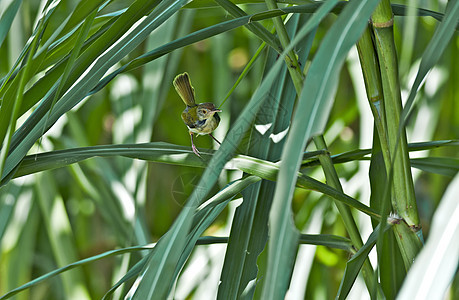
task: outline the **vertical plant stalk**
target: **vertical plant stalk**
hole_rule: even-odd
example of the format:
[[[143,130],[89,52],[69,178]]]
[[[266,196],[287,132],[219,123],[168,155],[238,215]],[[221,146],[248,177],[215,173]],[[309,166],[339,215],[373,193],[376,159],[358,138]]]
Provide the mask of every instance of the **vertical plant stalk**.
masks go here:
[[[422,245],[419,236],[421,237],[420,224],[415,196],[405,130],[399,127],[402,108],[398,69],[398,62],[393,33],[393,15],[389,0],[382,0],[377,7],[372,16],[371,23],[377,57],[379,66],[383,99],[379,114],[376,114],[375,122],[381,141],[381,147],[387,172],[392,175],[392,206],[396,213],[401,219],[399,225],[393,227],[405,264],[405,268],[409,269]],[[374,103],[372,99],[373,95],[371,89],[369,95],[370,103]],[[367,81],[366,86],[367,90],[373,87],[371,83]],[[412,230],[399,230],[404,226]],[[364,64],[364,69],[369,66]],[[368,70],[363,71],[368,75]]]
[[[387,127],[389,150],[394,161],[393,169],[394,175],[394,189],[393,205],[397,212],[405,221],[411,227],[416,231],[420,229],[419,220],[414,192],[414,188],[411,173],[411,168],[407,148],[407,140],[405,130],[401,130],[400,136],[398,136],[401,113],[402,109],[401,96],[399,82],[397,57],[393,34],[393,14],[388,0],[383,0],[376,9],[372,17],[372,23],[376,49],[380,66],[385,110],[387,121]]]
[[[390,153],[387,140],[385,107],[381,80],[381,76],[379,68],[378,58],[374,48],[371,29],[369,26],[364,32],[361,38],[357,44],[357,48],[360,62],[361,63],[365,86],[371,110],[374,118],[375,126],[381,141],[381,148],[385,164],[386,170],[388,173],[391,167]]]
[[[303,78],[300,66],[298,62],[297,56],[293,48],[287,55],[285,59],[288,70],[290,74],[296,90],[298,96],[300,95],[302,88],[303,82]],[[279,39],[284,50],[290,43],[290,39],[281,17],[274,17],[273,20]],[[270,9],[278,9],[277,4],[275,0],[266,0],[267,7]]]
[[[369,25],[357,44],[357,48],[369,104],[373,115],[375,128],[374,132],[371,162],[369,175],[370,179],[371,190],[370,207],[377,209],[381,214],[382,220],[386,219],[392,207],[390,190],[391,188],[387,182],[387,175],[390,171],[391,167],[391,160],[387,138],[385,109],[380,70],[377,56],[373,41],[371,28]],[[380,279],[380,285],[386,297],[390,298],[394,298],[396,294],[398,278],[402,278],[406,275],[397,275],[404,272],[397,272],[400,263],[398,252],[392,251],[396,247],[392,231],[387,234],[380,232],[376,245],[378,256],[378,271]],[[377,226],[377,222],[373,222],[373,227]]]

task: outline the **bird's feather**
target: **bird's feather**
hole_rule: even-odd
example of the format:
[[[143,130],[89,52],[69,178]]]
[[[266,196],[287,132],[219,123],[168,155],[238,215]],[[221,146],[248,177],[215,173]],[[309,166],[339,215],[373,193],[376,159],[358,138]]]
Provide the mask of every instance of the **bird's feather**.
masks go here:
[[[191,107],[196,106],[195,99],[195,95],[194,88],[192,87],[190,79],[188,73],[185,72],[185,73],[177,75],[174,80],[173,84],[177,92],[183,101],[186,105]]]

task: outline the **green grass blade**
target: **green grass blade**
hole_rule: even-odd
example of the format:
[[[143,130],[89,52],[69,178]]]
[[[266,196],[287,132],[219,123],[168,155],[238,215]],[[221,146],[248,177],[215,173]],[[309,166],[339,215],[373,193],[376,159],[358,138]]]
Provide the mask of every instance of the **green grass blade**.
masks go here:
[[[18,170],[18,175],[24,175],[45,170],[64,166],[97,156],[107,157],[120,155],[133,158],[153,161],[195,167],[207,167],[206,160],[210,159],[214,156],[201,150],[204,161],[195,156],[189,147],[172,145],[164,143],[145,143],[147,144],[128,145],[112,145],[88,147],[55,151],[26,157]],[[245,172],[268,180],[275,181],[279,170],[279,165],[274,163],[250,157],[239,155],[232,159],[227,166],[229,168],[235,168]],[[333,188],[310,177],[298,173],[298,178],[297,187],[319,191],[351,206],[369,215],[378,219],[378,213],[360,202],[340,192]]]
[[[424,171],[448,176],[453,177],[459,172],[459,159],[454,158],[440,157],[428,157],[424,158],[417,158],[411,159],[411,166],[420,169]]]
[[[445,15],[442,21],[439,25],[423,54],[419,69],[404,108],[402,112],[401,121],[405,124],[413,107],[413,104],[418,90],[423,82],[428,72],[432,69],[443,54],[444,51],[449,43],[455,32],[455,25],[457,26],[459,19],[459,1],[453,1],[448,3]]]
[[[81,23],[93,12],[98,10],[106,5],[110,1],[104,0],[81,0],[77,5],[70,16],[65,26],[62,30],[62,34],[60,36],[69,32],[80,23]]]
[[[49,118],[49,115],[52,111],[58,99],[61,95],[64,85],[69,75],[80,52],[82,46],[88,34],[90,28],[96,15],[97,11],[93,11],[91,15],[86,18],[82,26],[79,31],[77,40],[72,50],[69,58],[64,69],[64,71],[60,80],[53,100],[49,111],[47,115]],[[46,121],[43,127],[42,136],[47,126]]]
[[[352,243],[350,239],[339,236],[334,235],[322,234],[301,234],[299,238],[300,244],[315,245],[325,246],[336,249],[341,249],[347,251],[351,253],[355,251]]]
[[[192,153],[189,147],[170,144],[159,142],[153,143],[113,145],[105,145],[88,147],[72,148],[47,152],[26,156],[20,165],[14,177],[15,178],[39,172],[67,166],[88,159],[98,156],[107,157],[120,155],[132,158],[195,167],[206,167],[205,162],[192,155],[187,155]],[[438,141],[415,143],[409,144],[410,151],[422,151],[447,146],[456,146],[458,141],[452,140]],[[342,163],[362,159],[372,151],[368,149],[362,149],[343,153],[332,156],[334,163]],[[244,159],[235,166],[246,170],[251,173],[250,164],[256,165],[258,163],[254,161],[244,164]],[[202,150],[204,159],[209,161],[214,152],[213,150]],[[317,165],[319,164],[313,160],[302,165],[305,167]],[[271,173],[262,174],[258,173],[260,177],[269,177]],[[6,184],[6,181],[2,181],[1,185]],[[416,159],[412,159],[412,163],[415,163]]]
[[[288,0],[284,1],[276,1],[281,4],[286,3],[300,5],[309,6],[310,8],[308,12],[313,13],[316,8],[322,4],[319,0],[312,3],[308,3],[313,1],[303,0]],[[420,16],[422,17],[429,16],[441,22],[443,18],[443,14],[438,12],[426,9],[418,8],[414,16]],[[184,7],[188,8],[206,8],[215,7],[218,5],[212,0],[202,0],[198,1],[192,1]],[[411,16],[408,9],[406,5],[396,4],[391,4],[394,15],[399,16]],[[236,4],[243,4],[260,3],[264,2],[264,0],[237,0],[232,2]],[[331,11],[336,14],[339,14],[348,2],[342,1]],[[459,24],[456,29],[457,31],[459,28]],[[305,3],[309,4],[304,5]]]
[[[1,296],[0,299],[7,299],[48,279],[50,279],[58,275],[67,271],[84,265],[90,263],[106,258],[113,256],[144,250],[152,249],[153,245],[146,245],[144,246],[136,246],[108,251],[94,256],[77,261],[60,268],[54,270],[46,274],[40,276],[19,287],[16,288]]]
[[[408,144],[408,149],[410,152],[427,150],[434,149],[441,147],[450,146],[457,147],[459,144],[459,140],[445,140],[441,141],[419,142]],[[333,163],[342,163],[351,161],[356,160],[364,160],[368,159],[366,156],[371,153],[371,149],[359,149],[337,154],[332,156]],[[302,163],[302,167],[310,167],[315,166],[319,164],[318,158],[310,158],[316,156],[320,153],[310,152],[306,152],[304,156],[304,162]]]
[[[22,0],[13,0],[2,14],[0,20],[0,46],[2,45],[10,29],[12,23],[17,13],[22,2]]]
[[[104,28],[99,31],[103,34],[98,35],[97,39],[88,46],[81,54],[78,59],[74,69],[68,81],[65,86],[65,90],[68,90],[77,79],[82,76],[96,60],[102,60],[101,56],[111,45],[115,44],[120,45],[120,41],[124,34],[130,30],[136,22],[144,16],[145,12],[149,12],[157,5],[159,1],[137,0],[123,13],[112,23],[109,24],[111,28]],[[60,77],[63,71],[64,64],[57,64],[52,68],[31,87],[24,95],[24,102],[20,113],[24,113],[44,97],[47,96],[47,92]],[[38,109],[48,109],[48,105],[43,108],[39,107]],[[140,28],[136,27],[137,31]],[[148,15],[151,17],[151,13]]]
[[[256,52],[251,59],[247,64],[242,72],[239,76],[238,78],[231,89],[230,89],[225,97],[218,106],[220,108],[224,105],[227,100],[232,94],[235,90],[239,84],[245,77],[252,67],[255,62],[260,56],[260,55],[266,47],[266,43],[263,42],[259,47]]]
[[[373,247],[376,243],[380,230],[380,226],[379,224],[371,234],[367,241],[360,249],[357,253],[353,255],[351,259],[347,262],[343,278],[342,278],[336,299],[346,299],[352,287],[363,264],[368,257],[369,254]]]
[[[0,90],[0,98],[2,98],[2,105],[0,109],[0,119],[6,121],[0,122],[0,136],[2,139],[9,119],[11,115],[12,105],[16,102],[17,96],[17,92],[20,88],[21,82],[23,80],[27,83],[38,70],[44,58],[44,55],[37,55],[36,51],[40,51],[38,48],[45,30],[56,8],[51,8],[48,10],[44,9],[43,13],[39,12],[39,20],[31,35],[13,66],[3,80]],[[20,116],[24,113],[22,108],[27,100],[26,94],[22,95],[21,105],[18,110],[18,116]],[[31,53],[31,48],[33,53],[30,57],[29,61],[26,65],[25,56]],[[25,72],[27,68],[26,76],[23,75]],[[13,139],[12,147],[14,147],[14,141]],[[31,44],[35,44],[34,48]],[[20,68],[17,67],[21,64]]]
[[[16,127],[16,123],[19,116],[19,110],[22,104],[23,98],[23,92],[25,88],[31,67],[32,58],[36,50],[38,43],[39,35],[35,35],[31,44],[27,58],[25,62],[24,70],[20,77],[18,77],[18,89],[14,91],[15,97],[9,101],[3,100],[0,109],[0,114],[7,115],[8,117],[3,118],[0,124],[0,145],[2,145],[0,152],[0,175],[4,173],[5,169],[7,169],[7,161],[12,141],[13,133]],[[41,32],[45,26],[41,18],[37,26],[37,31]]]

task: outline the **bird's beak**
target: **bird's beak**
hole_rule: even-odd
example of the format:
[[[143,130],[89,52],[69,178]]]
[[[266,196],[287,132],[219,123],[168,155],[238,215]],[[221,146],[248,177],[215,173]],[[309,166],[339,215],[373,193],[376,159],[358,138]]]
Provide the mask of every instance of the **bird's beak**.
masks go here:
[[[212,112],[221,112],[223,111],[219,109],[216,109],[212,110]]]

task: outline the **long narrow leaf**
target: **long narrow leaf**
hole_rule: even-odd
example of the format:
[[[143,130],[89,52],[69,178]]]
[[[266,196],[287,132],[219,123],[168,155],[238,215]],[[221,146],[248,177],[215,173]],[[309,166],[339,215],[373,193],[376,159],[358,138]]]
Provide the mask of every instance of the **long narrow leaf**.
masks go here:
[[[347,262],[343,277],[340,285],[338,293],[336,299],[346,299],[352,287],[363,264],[368,257],[369,254],[376,242],[381,229],[379,224],[371,234],[367,241],[353,257]],[[383,229],[387,231],[388,226]]]
[[[0,20],[0,46],[2,45],[7,35],[11,25],[17,13],[22,2],[22,0],[13,0],[9,5],[6,10],[2,13]]]
[[[459,18],[459,1],[450,1],[447,6],[445,15],[442,21],[439,25],[423,54],[419,69],[402,113],[401,122],[406,123],[408,117],[412,108],[415,97],[418,90],[427,74],[434,66],[440,58],[449,43],[455,32],[455,25],[458,26]]]

